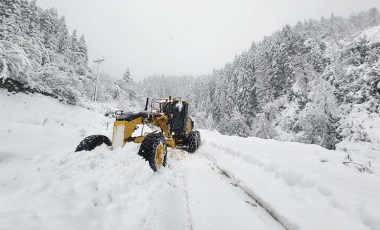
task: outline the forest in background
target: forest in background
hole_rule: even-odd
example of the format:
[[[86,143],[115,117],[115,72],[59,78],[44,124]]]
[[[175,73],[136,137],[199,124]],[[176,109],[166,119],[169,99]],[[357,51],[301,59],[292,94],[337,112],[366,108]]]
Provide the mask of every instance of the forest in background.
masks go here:
[[[349,118],[354,113],[364,115],[363,119],[379,116],[379,96],[376,92],[376,86],[380,79],[380,41],[366,36],[365,30],[380,25],[380,13],[375,7],[368,11],[356,13],[347,18],[332,15],[328,18],[300,22],[293,26],[288,25],[257,43],[252,43],[251,47],[237,56],[229,63],[206,76],[151,76],[139,82],[134,82],[128,70],[119,78],[112,77],[105,73],[101,73],[98,100],[106,103],[117,102],[119,106],[128,108],[140,106],[145,97],[181,97],[191,102],[191,114],[196,120],[197,127],[215,130],[228,135],[252,136],[317,144],[333,150],[340,141],[371,142],[363,126]],[[76,30],[70,32],[63,16],[59,15],[55,9],[43,9],[37,6],[36,1],[16,0],[2,0],[0,4],[0,86],[17,91],[23,91],[16,87],[26,87],[31,91],[52,95],[67,103],[88,107],[94,95],[95,74],[88,66],[88,50],[84,36],[79,36]]]
[[[55,96],[68,103],[85,106],[94,97],[95,79],[95,74],[88,66],[88,50],[84,35],[79,35],[76,30],[69,31],[64,16],[59,16],[57,9],[43,9],[37,5],[37,0],[1,0],[0,5],[0,84],[17,91],[25,91],[25,86],[35,91]],[[98,100],[105,102],[126,99],[135,99],[134,91],[129,88],[134,86],[128,70],[121,79],[113,78],[105,73],[101,73],[101,82],[99,90]]]
[[[180,96],[189,100],[192,106],[192,115],[195,116],[200,127],[217,130],[226,135],[252,136],[317,144],[334,150],[337,143],[343,140],[370,142],[362,126],[347,118],[350,113],[364,113],[367,118],[379,116],[379,97],[376,87],[380,79],[380,40],[369,38],[362,31],[380,25],[380,13],[375,7],[368,11],[353,14],[348,18],[338,17],[333,15],[329,18],[299,22],[294,26],[288,25],[257,43],[252,43],[250,48],[234,58],[232,62],[226,64],[223,68],[215,69],[211,75],[199,77],[185,76],[153,76],[144,80],[140,85],[142,91],[151,97],[162,97],[168,95]]]

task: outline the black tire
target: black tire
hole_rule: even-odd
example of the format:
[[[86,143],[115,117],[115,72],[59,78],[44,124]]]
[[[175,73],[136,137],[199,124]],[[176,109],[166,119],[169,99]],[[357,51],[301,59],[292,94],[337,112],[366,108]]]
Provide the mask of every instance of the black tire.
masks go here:
[[[110,146],[112,145],[112,143],[108,137],[103,135],[91,135],[93,136],[89,136],[82,140],[75,150],[75,152],[84,151],[90,151],[103,144],[107,144],[105,145]]]
[[[199,147],[201,143],[200,135],[199,131],[191,131],[189,134],[189,136],[187,138],[188,151],[191,153],[194,153]]]
[[[166,166],[167,160],[167,148],[166,144],[165,139],[162,133],[157,133],[155,134],[150,134],[146,136],[141,144],[138,154],[143,157],[146,161],[148,161],[150,166],[155,173],[159,168],[164,167]]]

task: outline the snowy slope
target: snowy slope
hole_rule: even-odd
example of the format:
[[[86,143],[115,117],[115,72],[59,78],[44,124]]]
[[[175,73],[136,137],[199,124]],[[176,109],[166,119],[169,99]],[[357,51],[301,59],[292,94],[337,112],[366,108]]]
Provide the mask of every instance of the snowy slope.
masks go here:
[[[170,151],[168,167],[154,174],[147,163],[137,155],[139,145],[131,143],[120,149],[114,151],[102,146],[90,152],[73,153],[74,149],[83,136],[97,133],[110,136],[112,130],[106,126],[112,120],[99,113],[76,107],[64,105],[53,99],[38,95],[9,94],[0,89],[0,229],[285,229],[335,229],[379,229],[380,195],[379,167],[376,163],[372,166],[373,174],[361,173],[354,167],[346,167],[341,163],[347,155],[343,152],[329,151],[317,146],[248,138],[230,137],[207,131],[202,131],[203,146],[193,155],[178,149]]]
[[[252,137],[250,138],[230,137],[206,131],[201,133],[205,140],[200,151],[210,158],[221,170],[226,172],[231,177],[243,188],[250,193],[277,216],[288,228],[295,229],[380,229],[380,163],[372,164],[373,174],[358,171],[355,167],[344,166],[341,162],[346,161],[346,153],[337,151],[326,150],[320,146],[260,139]]]
[[[375,26],[373,27],[372,27],[363,31],[359,37],[360,38],[364,38],[368,39],[372,43],[376,43],[380,42],[380,26]]]

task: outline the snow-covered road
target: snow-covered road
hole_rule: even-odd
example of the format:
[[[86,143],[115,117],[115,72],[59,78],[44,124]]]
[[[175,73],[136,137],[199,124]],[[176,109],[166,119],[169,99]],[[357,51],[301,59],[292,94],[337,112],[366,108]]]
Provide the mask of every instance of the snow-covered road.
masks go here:
[[[254,228],[259,229],[285,229],[280,224],[261,207],[235,183],[232,179],[228,177],[221,171],[208,159],[198,151],[197,154],[191,155],[180,150],[171,150],[171,162],[169,166],[175,173],[183,177],[182,183],[184,184],[188,207],[191,226],[191,229],[250,229]]]
[[[342,165],[347,153],[327,150],[318,146],[258,139],[226,136],[205,130],[201,132],[203,142],[201,147],[195,154],[189,154],[179,149],[171,150],[168,165],[155,174],[143,159],[137,155],[139,145],[130,142],[123,148],[112,151],[104,145],[90,152],[72,152],[83,136],[97,133],[110,136],[110,119],[98,112],[61,104],[54,99],[39,95],[9,94],[0,89],[0,229],[201,229],[369,229],[373,230],[380,229],[380,173],[378,161],[373,161],[372,174]]]
[[[227,177],[208,159],[200,153],[191,155],[181,150],[171,150],[168,167],[161,170],[157,173],[153,173],[146,162],[137,155],[139,145],[131,144],[122,149],[111,151],[104,146],[90,152],[65,152],[41,155],[34,159],[22,159],[31,165],[31,169],[28,173],[31,178],[30,183],[17,185],[17,175],[11,174],[9,179],[2,182],[2,186],[10,190],[0,198],[0,229],[183,229],[284,229],[250,197],[235,184],[233,180]],[[1,163],[0,167],[13,161],[9,159]]]
[[[83,136],[95,133],[102,133],[110,135],[111,130],[106,125],[113,120],[103,116],[99,113],[71,106],[66,106],[53,99],[38,95],[11,94],[1,91],[0,134],[0,229],[149,229],[253,229],[285,229],[273,218],[200,152],[191,155],[179,149],[170,150],[169,166],[154,174],[148,164],[137,154],[139,145],[131,143],[120,149],[113,151],[104,146],[89,152],[72,152]]]
[[[2,181],[3,189],[9,189],[7,193],[2,189],[2,195],[0,201],[0,229],[236,229],[251,229],[255,226],[259,229],[284,229],[251,198],[244,193],[241,189],[215,167],[208,159],[201,155],[190,155],[180,150],[172,150],[168,167],[155,174],[144,161],[137,155],[138,145],[132,144],[122,149],[111,151],[105,147],[101,147],[91,152],[76,153],[72,152],[42,155],[34,159],[22,159],[26,165],[31,164],[29,171],[19,171],[29,174],[30,183],[22,184],[17,184],[17,174],[6,173],[11,177]],[[0,167],[13,163],[13,159],[7,159],[2,162]],[[14,173],[21,169],[14,169]]]

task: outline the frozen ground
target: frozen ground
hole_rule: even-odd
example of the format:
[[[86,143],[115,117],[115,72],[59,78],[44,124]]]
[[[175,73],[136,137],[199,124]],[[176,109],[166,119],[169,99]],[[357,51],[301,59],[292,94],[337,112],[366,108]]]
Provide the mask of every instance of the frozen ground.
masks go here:
[[[203,146],[193,155],[179,150],[170,151],[169,166],[154,174],[146,162],[137,155],[139,145],[130,143],[122,149],[111,151],[104,145],[91,152],[73,153],[74,148],[84,136],[96,133],[110,135],[112,129],[106,125],[113,121],[99,113],[71,106],[62,105],[53,99],[38,95],[9,94],[0,89],[0,229],[191,229],[285,229],[335,229],[380,229],[380,190],[379,165],[375,161],[371,168],[373,173],[361,172],[355,167],[342,165],[346,156],[344,152],[329,151],[317,146],[249,138],[230,137],[207,131],[202,131]]]

